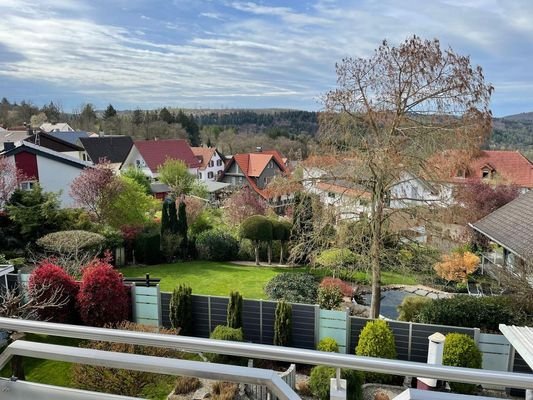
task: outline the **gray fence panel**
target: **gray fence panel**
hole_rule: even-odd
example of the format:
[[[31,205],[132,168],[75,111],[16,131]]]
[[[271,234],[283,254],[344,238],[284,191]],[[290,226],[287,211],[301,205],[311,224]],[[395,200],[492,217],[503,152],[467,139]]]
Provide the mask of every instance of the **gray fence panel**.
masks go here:
[[[275,311],[277,303],[269,301],[263,301],[263,313],[262,311],[263,318],[263,325],[262,323],[263,331],[263,339],[262,343],[272,345],[274,342],[274,331],[275,315]]]
[[[397,354],[397,358],[400,360],[409,360],[409,324],[398,322],[389,321],[389,325],[390,325],[394,335]],[[355,351],[355,348],[352,350]]]
[[[411,361],[420,362],[427,362],[427,355],[429,342],[428,337],[436,332],[439,332],[445,335],[449,333],[462,333],[474,338],[475,330],[472,328],[464,328],[447,326],[437,325],[426,325],[413,323],[411,349]]]
[[[219,325],[227,325],[227,310],[229,299],[220,297],[211,297],[211,332]]]
[[[292,347],[308,349],[315,349],[315,307],[311,305],[301,304],[292,304]]]
[[[163,327],[167,328],[171,328],[171,324],[169,316],[169,310],[171,294],[167,293],[161,292],[161,301],[162,317],[162,321]]]
[[[261,302],[256,300],[243,300],[243,309],[242,313],[243,323],[243,329],[244,333],[245,341],[256,343],[261,343]]]
[[[204,296],[192,295],[193,328],[193,332],[194,336],[199,337],[208,338],[210,334],[209,320],[208,307],[208,297]]]

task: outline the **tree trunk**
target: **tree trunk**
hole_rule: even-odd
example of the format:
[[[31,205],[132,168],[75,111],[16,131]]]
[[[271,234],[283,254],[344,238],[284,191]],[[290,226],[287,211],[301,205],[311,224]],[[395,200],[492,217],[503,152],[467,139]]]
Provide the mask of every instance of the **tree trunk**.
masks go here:
[[[259,244],[256,240],[256,242],[254,242],[255,262],[258,267],[259,265]]]
[[[282,265],[283,263],[283,248],[284,244],[282,240],[280,243],[280,259],[279,264]]]
[[[272,255],[272,243],[273,242],[269,241],[267,247],[267,253],[268,261],[268,265],[271,265]]]
[[[17,378],[19,380],[26,380],[24,368],[23,363],[23,357],[19,356],[13,356],[11,360],[11,366],[12,376]]]
[[[379,318],[380,312],[381,290],[381,254],[383,245],[382,244],[382,233],[384,213],[384,195],[381,190],[377,190],[375,194],[375,199],[373,212],[371,218],[372,235],[371,240],[370,256],[372,271],[372,291],[370,315],[371,318]]]

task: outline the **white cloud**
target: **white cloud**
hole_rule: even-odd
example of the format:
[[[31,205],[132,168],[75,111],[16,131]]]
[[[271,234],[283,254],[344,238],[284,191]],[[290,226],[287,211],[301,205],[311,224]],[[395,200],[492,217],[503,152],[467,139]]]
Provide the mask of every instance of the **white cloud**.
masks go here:
[[[0,77],[45,82],[88,96],[101,96],[104,102],[114,101],[126,104],[163,103],[185,104],[211,102],[222,104],[227,101],[244,107],[250,99],[267,99],[272,106],[296,104],[316,107],[315,99],[335,84],[334,63],[347,56],[369,56],[382,39],[398,42],[413,34],[431,38],[439,37],[444,45],[449,45],[461,53],[471,54],[474,63],[482,63],[488,76],[497,87],[501,82],[502,92],[524,93],[525,98],[533,100],[522,84],[529,75],[527,58],[522,49],[530,48],[533,41],[533,29],[526,16],[533,14],[533,3],[525,0],[509,3],[496,0],[476,0],[464,5],[460,0],[444,0],[429,2],[420,0],[398,3],[391,0],[376,2],[370,0],[338,2],[319,0],[307,8],[270,6],[253,2],[230,2],[223,6],[211,4],[203,10],[193,9],[198,20],[189,20],[190,16],[145,16],[139,7],[136,17],[142,26],[133,21],[131,31],[125,27],[101,22],[99,18],[91,19],[93,8],[83,1],[50,0],[43,6],[37,6],[29,0],[0,0],[0,12],[3,16],[0,28],[0,45],[19,55],[14,61],[1,64]],[[514,76],[505,76],[511,67]]]

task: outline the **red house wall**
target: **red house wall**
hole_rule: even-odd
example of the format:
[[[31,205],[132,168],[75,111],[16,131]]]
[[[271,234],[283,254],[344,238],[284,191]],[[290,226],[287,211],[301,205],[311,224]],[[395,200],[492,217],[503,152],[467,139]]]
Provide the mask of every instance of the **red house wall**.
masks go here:
[[[29,179],[34,179],[39,180],[37,161],[37,155],[25,152],[21,152],[15,155],[15,161],[16,167],[22,171],[25,177]]]

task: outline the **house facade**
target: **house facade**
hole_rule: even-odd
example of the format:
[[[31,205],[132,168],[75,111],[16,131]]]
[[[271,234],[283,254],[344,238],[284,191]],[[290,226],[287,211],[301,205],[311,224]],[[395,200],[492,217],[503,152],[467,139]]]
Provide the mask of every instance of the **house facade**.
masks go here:
[[[86,168],[91,164],[67,155],[41,146],[36,145],[30,142],[23,141],[21,142],[9,144],[7,149],[5,148],[1,155],[11,160],[24,175],[24,181],[20,182],[21,189],[31,189],[38,182],[44,191],[58,193],[62,207],[71,207],[75,205],[74,199],[69,194],[71,182]]]
[[[167,140],[157,140],[135,141],[124,161],[120,167],[120,171],[133,167],[140,169],[143,173],[151,179],[157,180],[159,167],[163,165],[167,159],[183,161],[186,165],[190,174],[197,176],[198,170],[200,163],[185,140],[173,139]]]
[[[198,168],[197,177],[198,180],[205,183],[212,181],[217,181],[221,176],[225,168],[225,159],[221,153],[216,148],[200,147],[190,147],[194,155],[198,160],[200,164]]]
[[[286,166],[273,155],[260,152],[252,153],[236,154],[227,164],[220,181],[230,184],[234,188],[239,188],[247,186],[262,197],[266,199],[270,198],[268,194],[265,190],[266,186],[277,176],[284,175],[287,173]]]
[[[39,128],[43,131],[48,133],[51,132],[74,132],[75,130],[67,123],[49,123],[47,122],[42,124]]]

